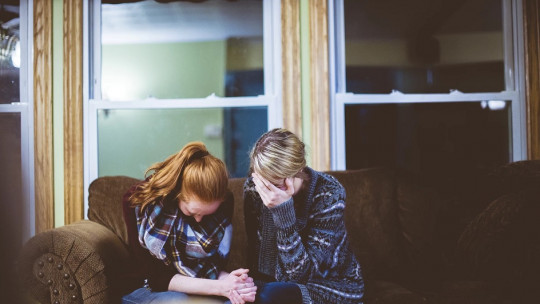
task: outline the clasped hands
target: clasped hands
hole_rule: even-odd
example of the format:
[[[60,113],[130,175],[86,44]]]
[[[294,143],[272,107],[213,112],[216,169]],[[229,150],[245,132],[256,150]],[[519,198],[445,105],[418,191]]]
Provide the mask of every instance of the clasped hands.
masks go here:
[[[284,202],[288,201],[294,194],[293,177],[285,178],[281,185],[275,185],[257,173],[252,173],[252,176],[255,187],[261,198],[263,203],[269,208],[278,206]]]
[[[243,304],[247,302],[254,302],[255,300],[257,288],[254,283],[253,278],[249,277],[248,274],[249,270],[241,268],[236,270],[235,270],[230,273],[219,278],[219,279],[223,281],[223,290],[222,294],[230,300],[232,304]]]

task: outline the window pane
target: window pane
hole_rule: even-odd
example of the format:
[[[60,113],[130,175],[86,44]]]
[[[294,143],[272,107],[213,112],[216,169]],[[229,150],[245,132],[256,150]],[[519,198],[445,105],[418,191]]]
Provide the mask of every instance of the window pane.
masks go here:
[[[361,93],[390,93],[393,89],[406,93],[448,93],[452,88],[464,92],[496,92],[505,90],[504,71],[504,58],[502,16],[502,0],[471,0],[467,1],[445,0],[414,0],[410,1],[392,0],[370,1],[344,0],[346,64],[346,87],[348,92]]]
[[[199,2],[191,1],[125,1],[105,0],[102,5],[102,100],[138,100],[148,98],[170,99],[175,98],[202,98],[214,94],[218,96],[255,96],[264,94],[263,69],[263,10],[262,1],[246,0],[234,1],[212,0]]]
[[[0,179],[0,207],[2,211],[0,214],[0,221],[2,224],[2,230],[0,234],[2,241],[2,251],[0,254],[0,267],[2,270],[0,277],[2,280],[2,301],[5,303],[20,303],[16,298],[17,293],[16,284],[12,284],[12,280],[15,274],[15,263],[22,244],[22,225],[24,222],[23,215],[24,201],[22,195],[21,140],[21,119],[19,113],[0,113],[0,167],[2,171]]]
[[[19,71],[20,65],[20,45],[19,22],[19,1],[8,1],[6,5],[2,4],[0,16],[0,104],[7,104],[20,101],[19,82],[20,75]]]
[[[168,156],[179,151],[185,144],[191,141],[202,141],[213,155],[224,160],[232,177],[238,177],[247,176],[249,165],[248,153],[253,144],[267,129],[267,107],[232,107],[230,108],[174,109],[98,110],[98,148],[99,176],[116,175],[125,175],[137,178],[142,178],[147,168],[154,163],[164,160]]]
[[[438,177],[437,184],[442,184],[440,180],[447,181],[449,186],[456,179],[463,178],[468,175],[484,174],[499,165],[510,162],[510,102],[498,101],[480,101],[474,102],[393,104],[375,104],[349,105],[345,106],[346,140],[346,159],[347,169],[355,169],[382,166],[386,166],[401,169],[418,177]]]

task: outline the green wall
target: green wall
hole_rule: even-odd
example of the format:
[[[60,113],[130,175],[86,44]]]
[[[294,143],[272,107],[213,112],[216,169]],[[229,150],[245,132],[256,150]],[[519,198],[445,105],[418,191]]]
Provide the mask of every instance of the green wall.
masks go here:
[[[187,143],[191,141],[203,141],[211,153],[219,158],[224,159],[223,137],[212,138],[204,135],[204,127],[213,126],[221,127],[223,123],[222,109],[208,108],[210,109],[157,109],[117,110],[101,110],[98,114],[98,126],[99,176],[116,175],[125,175],[137,178],[142,178],[147,168],[153,163],[164,160],[168,156],[177,152]]]
[[[53,176],[54,180],[54,223],[55,227],[64,226],[64,156],[63,151],[64,147],[63,140],[63,0],[54,0],[52,4],[53,10],[53,27],[52,38],[53,42],[52,53],[52,59],[53,63],[52,67],[53,87],[53,166],[54,172]]]
[[[202,98],[214,93],[219,96],[224,96],[224,89],[226,58],[226,41],[212,41],[207,42],[125,45],[102,45],[102,59],[103,99],[124,100],[137,100],[153,97],[162,99],[181,98]],[[220,129],[223,125],[223,109],[208,108],[206,109],[169,109],[107,110],[98,112],[98,176],[115,175],[126,175],[138,178],[142,178],[146,169],[153,163],[164,160],[168,156],[179,151],[186,143],[196,140],[203,141],[216,157],[224,159],[224,145],[222,136],[206,136],[204,130],[208,128]]]
[[[181,98],[197,98],[206,97],[213,93],[219,96],[224,96],[224,80],[226,61],[226,41],[210,41],[204,42],[145,44],[102,45],[102,98],[106,100],[138,100],[153,97],[162,99]]]

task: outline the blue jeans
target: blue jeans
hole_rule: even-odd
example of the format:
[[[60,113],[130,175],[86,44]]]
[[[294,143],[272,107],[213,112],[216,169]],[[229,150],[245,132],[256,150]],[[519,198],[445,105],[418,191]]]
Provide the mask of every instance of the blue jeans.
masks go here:
[[[260,304],[303,304],[302,295],[300,289],[297,285],[293,283],[283,282],[275,282],[265,283],[257,282],[257,292],[256,299],[255,303]]]
[[[204,298],[199,296],[191,296],[184,293],[172,291],[156,292],[152,292],[149,288],[144,287],[137,289],[131,293],[122,297],[122,304],[173,304],[190,303],[196,299],[199,300],[198,303],[201,303],[201,298]],[[230,303],[229,301],[225,302],[226,299],[221,297],[203,297],[208,299],[208,304],[223,303]]]

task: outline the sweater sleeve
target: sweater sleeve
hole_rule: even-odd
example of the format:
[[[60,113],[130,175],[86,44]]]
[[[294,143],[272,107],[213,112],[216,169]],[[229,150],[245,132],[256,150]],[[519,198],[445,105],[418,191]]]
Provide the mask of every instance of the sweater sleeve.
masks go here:
[[[345,190],[339,183],[328,188],[314,193],[309,215],[304,230],[300,233],[295,223],[296,218],[293,198],[270,210],[277,230],[278,267],[275,278],[280,281],[290,281],[300,283],[304,283],[315,276],[325,278],[338,262],[338,255],[346,239],[346,233],[344,221],[345,195]]]
[[[177,272],[174,266],[167,266],[161,261],[153,257],[150,252],[141,246],[138,239],[138,234],[136,221],[135,210],[131,205],[129,198],[138,185],[134,185],[123,197],[123,214],[127,229],[128,235],[128,245],[130,254],[132,258],[132,265],[135,267],[131,267],[130,272],[127,276],[138,282],[136,288],[142,287],[146,279],[148,284],[153,291],[164,291],[168,290],[168,286],[171,279]]]

